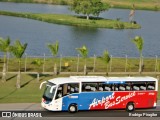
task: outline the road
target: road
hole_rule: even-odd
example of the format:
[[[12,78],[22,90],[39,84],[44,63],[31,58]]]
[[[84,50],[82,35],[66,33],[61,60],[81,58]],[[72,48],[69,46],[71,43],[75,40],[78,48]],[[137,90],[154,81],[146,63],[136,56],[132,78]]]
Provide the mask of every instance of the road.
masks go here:
[[[19,113],[20,112],[24,112],[22,113],[29,112],[34,112],[43,114],[40,116],[45,117],[47,117],[47,119],[53,119],[54,116],[54,119],[57,118],[57,120],[64,117],[69,120],[73,118],[79,119],[79,120],[86,116],[87,119],[94,118],[91,120],[96,120],[98,118],[98,120],[102,120],[98,117],[101,117],[106,120],[106,117],[109,118],[117,120],[117,118],[120,119],[120,116],[124,120],[130,116],[132,116],[132,117],[137,113],[138,113],[137,116],[144,113],[148,113],[150,114],[154,113],[156,114],[157,112],[160,117],[160,102],[159,100],[156,109],[136,109],[136,111],[131,114],[130,114],[124,110],[114,110],[96,111],[80,111],[76,113],[60,112],[51,112],[47,111],[40,106],[40,103],[14,103],[4,104],[0,104],[0,107],[1,115],[3,111],[9,111],[14,112],[14,111]],[[16,117],[14,119],[21,119],[17,117]],[[156,117],[157,120],[158,120],[159,117]],[[13,120],[13,118],[11,119],[12,120]],[[0,119],[2,119],[1,117]],[[34,119],[36,119],[35,117]],[[144,117],[143,118],[144,120]]]

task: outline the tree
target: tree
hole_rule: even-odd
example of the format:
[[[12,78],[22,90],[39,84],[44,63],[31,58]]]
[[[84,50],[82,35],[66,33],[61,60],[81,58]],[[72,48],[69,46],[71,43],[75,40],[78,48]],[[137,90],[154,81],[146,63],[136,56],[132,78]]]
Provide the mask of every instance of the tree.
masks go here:
[[[86,74],[86,60],[88,56],[88,50],[86,46],[84,45],[80,48],[76,48],[76,49],[84,59],[85,60],[84,69],[84,74]]]
[[[12,47],[11,45],[11,52],[13,55],[14,56],[18,59],[18,61],[19,67],[18,65],[19,69],[18,71],[17,80],[16,87],[19,88],[21,87],[20,80],[21,82],[21,59],[27,47],[27,43],[24,44],[24,45],[20,43],[19,39],[18,41],[17,39]]]
[[[103,53],[103,59],[107,65],[107,76],[108,74],[108,65],[110,61],[110,56],[108,51],[106,49]]]
[[[39,67],[43,64],[44,64],[42,60],[41,59],[37,59],[35,60],[30,64],[33,64]],[[39,75],[40,77],[39,72],[37,69],[38,72],[37,77],[37,81],[39,81]]]
[[[109,7],[109,5],[105,3],[102,3],[101,0],[74,0],[72,4],[71,5],[70,9],[76,13],[79,14],[81,13],[87,16],[87,20],[89,19],[89,15],[91,14],[95,16],[99,16],[100,13],[108,9]]]
[[[2,77],[2,81],[5,82],[6,81],[6,77],[7,65],[6,66],[7,60],[7,52],[9,52],[10,48],[10,38],[9,37],[6,39],[0,38],[0,51],[4,53],[4,61],[3,68]]]
[[[59,48],[59,42],[57,40],[56,43],[50,44],[48,44],[48,48],[49,48],[51,52],[54,57],[57,57],[58,52]],[[55,61],[54,68],[54,73],[57,74],[57,65]]]
[[[142,72],[142,53],[144,41],[142,37],[141,36],[137,36],[132,40],[133,42],[136,46],[139,52],[140,56],[139,70],[139,72]]]

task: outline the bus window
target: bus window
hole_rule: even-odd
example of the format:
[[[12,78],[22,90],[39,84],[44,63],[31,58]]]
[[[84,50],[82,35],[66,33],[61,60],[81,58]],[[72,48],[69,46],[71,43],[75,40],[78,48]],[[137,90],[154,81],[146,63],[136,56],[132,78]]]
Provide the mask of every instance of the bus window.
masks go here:
[[[135,91],[139,91],[140,90],[141,91],[146,90],[147,83],[145,82],[138,81],[140,82],[135,82],[131,83],[133,84],[133,90]]]
[[[130,91],[131,90],[131,86],[127,85],[126,87],[126,91]]]
[[[59,86],[57,90],[56,99],[60,98],[73,93],[79,93],[79,83],[69,83],[60,85]]]
[[[83,82],[82,85],[82,92],[93,92],[97,91],[98,85],[98,83],[96,83],[92,82],[94,83],[89,82],[91,83]]]
[[[135,85],[133,86],[133,90],[138,91],[139,91],[139,87]]]
[[[63,95],[63,85],[60,85],[57,90],[56,99],[61,98]]]
[[[148,82],[147,86],[147,90],[155,90],[155,82]]]
[[[146,90],[146,86],[141,85],[140,88],[140,90]]]
[[[105,85],[104,90],[107,91],[112,91],[111,85]]]
[[[115,91],[119,91],[118,85],[115,85],[114,89]]]
[[[69,83],[68,86],[67,93],[70,94],[75,93],[79,93],[79,83]]]
[[[119,88],[120,91],[125,91],[126,90],[124,85],[120,85]]]
[[[131,82],[127,82],[125,83],[126,91],[131,91],[132,89],[132,83]]]

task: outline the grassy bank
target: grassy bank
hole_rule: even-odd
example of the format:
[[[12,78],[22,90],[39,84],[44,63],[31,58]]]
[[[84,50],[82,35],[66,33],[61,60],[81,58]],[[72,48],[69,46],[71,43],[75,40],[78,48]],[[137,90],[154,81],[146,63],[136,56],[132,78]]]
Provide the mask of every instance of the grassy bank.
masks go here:
[[[51,58],[42,58],[34,58],[28,57],[22,59],[21,67],[21,71],[24,72],[53,72],[54,64],[56,61],[57,65],[57,69],[62,72],[77,72],[77,66],[78,68],[78,72],[83,72],[84,68],[83,67],[85,62],[83,58],[79,58],[79,63],[77,57],[65,57],[61,58],[61,62],[59,58],[55,59]],[[138,72],[139,68],[139,58],[128,58],[126,61],[126,58],[112,58],[110,62],[108,71],[111,72]],[[96,59],[94,58],[87,58],[87,64],[86,62],[87,68],[87,72],[106,72],[107,70],[107,66],[106,64],[101,57],[97,57]],[[155,68],[158,73],[160,70],[160,59],[157,59],[157,64],[156,61],[154,58],[144,58],[143,61],[143,72],[155,72]],[[17,72],[18,70],[18,63],[16,59],[14,58],[10,58],[8,62],[8,72]],[[42,64],[38,66],[32,63],[36,60],[42,61],[41,62]],[[2,71],[3,67],[3,58],[1,58],[0,61],[0,71]]]
[[[132,4],[135,4],[136,9],[147,10],[159,11],[160,9],[160,1],[158,0],[101,0],[104,2],[109,3],[112,8],[123,8],[130,9],[132,8]],[[38,3],[53,4],[67,5],[71,4],[73,0],[0,0],[0,2],[10,2],[25,3]]]
[[[72,0],[0,0],[0,2],[9,2],[22,3],[36,3],[49,4],[63,5],[67,5],[71,4]]]
[[[133,4],[134,4],[136,9],[145,10],[160,11],[160,1],[158,0],[103,0],[101,1],[109,3],[112,8],[120,8],[131,9]]]
[[[103,28],[118,29],[135,29],[140,28],[140,25],[136,24],[128,23],[129,22],[124,22],[117,20],[104,19],[100,18],[99,19],[93,18],[90,19],[92,20],[86,20],[86,18],[78,16],[67,15],[57,14],[42,14],[26,13],[11,12],[5,11],[0,11],[0,15],[3,15],[12,16],[25,18],[37,20],[50,23],[61,24],[66,25],[79,26],[83,26],[99,28]]]
[[[60,76],[41,76],[40,78],[40,82],[37,82],[36,80],[36,76],[30,75],[22,75],[22,79],[21,82],[22,88],[18,89],[17,90],[15,86],[16,80],[16,75],[11,75],[7,74],[7,82],[3,83],[0,80],[0,103],[40,103],[42,94],[43,94],[44,88],[44,86],[42,90],[39,90],[39,86],[41,82],[55,77],[62,77]],[[160,82],[159,85],[158,99],[160,99]],[[155,77],[154,75],[153,77]],[[64,78],[64,75],[63,76]]]
[[[22,88],[20,89],[16,89],[16,75],[7,73],[7,82],[4,83],[0,81],[0,103],[32,103],[34,102],[38,103],[41,101],[41,97],[43,93],[44,88],[41,90],[39,90],[39,86],[42,81],[48,80],[52,78],[59,77],[70,76],[68,75],[64,75],[60,74],[56,76],[54,75],[40,75],[40,79],[38,83],[37,79],[37,75],[26,74],[22,74],[21,83]],[[42,72],[44,67],[45,72],[53,72],[53,66],[55,61],[57,63],[58,71],[60,68],[60,59],[54,59],[54,61],[53,62],[53,58],[45,58],[45,61],[43,65],[37,66],[31,63],[36,60],[39,59],[39,60],[44,61],[44,59],[42,58],[33,58],[27,57],[26,66],[26,72]],[[64,72],[76,72],[77,70],[77,57],[65,57],[61,59],[61,71]],[[114,72],[124,72],[125,70],[126,58],[112,58],[112,62],[109,66],[109,71]],[[136,72],[138,71],[138,67],[139,59],[137,58],[128,58],[127,61],[126,71],[129,72]],[[146,72],[151,72],[155,71],[155,59],[151,58],[144,58],[143,60],[144,64],[143,71]],[[102,58],[101,57],[97,57],[95,63],[95,72],[105,72],[107,68],[107,67]],[[17,72],[18,70],[18,63],[16,59],[14,58],[10,58],[8,62],[8,71],[11,72]],[[93,72],[94,64],[94,58],[87,58],[87,71],[89,72]],[[83,72],[84,59],[80,58],[79,61],[79,72]],[[24,72],[25,70],[25,58],[23,58],[22,61],[21,67],[21,71]],[[0,61],[0,71],[2,71],[3,63],[3,58],[1,58]],[[157,67],[157,71],[159,71],[160,66],[160,59],[158,59],[157,62],[158,66]],[[159,86],[158,99],[160,99],[160,83],[159,81]],[[68,63],[68,66],[65,66],[65,63]],[[115,75],[118,76],[123,76],[121,75]],[[111,64],[111,68],[110,70],[110,66]],[[1,75],[0,73],[0,77],[1,79]],[[156,79],[156,76],[152,76],[155,77]]]

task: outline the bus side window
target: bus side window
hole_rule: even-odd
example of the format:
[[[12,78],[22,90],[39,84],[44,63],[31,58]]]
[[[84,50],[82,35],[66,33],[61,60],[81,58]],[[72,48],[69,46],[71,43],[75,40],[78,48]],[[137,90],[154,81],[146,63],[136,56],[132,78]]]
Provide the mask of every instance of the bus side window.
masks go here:
[[[126,91],[131,91],[132,89],[132,83],[130,82],[126,82],[125,87],[126,85]]]
[[[105,88],[105,91],[111,91],[111,87],[107,86],[105,86],[104,90]]]
[[[57,90],[56,99],[60,98],[64,95],[61,94],[63,93],[62,90],[62,85],[60,85]]]
[[[126,90],[124,86],[120,85],[119,88],[120,91],[125,91]]]
[[[156,88],[153,86],[149,85],[148,88],[148,90],[154,90]]]
[[[144,86],[140,86],[140,90],[146,90],[146,87]]]
[[[131,87],[127,85],[126,88],[127,91],[130,91],[131,89]]]
[[[103,84],[104,83],[99,82],[101,83],[98,83],[97,87],[97,91],[104,91]]]
[[[94,82],[83,82],[82,85],[82,92],[94,92],[98,91],[98,83]]]
[[[134,90],[138,91],[139,89],[139,87],[135,86],[133,86],[133,90]]]
[[[91,91],[96,91],[96,87],[91,87]]]
[[[68,90],[67,88],[68,94],[76,93],[79,93],[79,83],[71,83],[69,84],[68,85]]]
[[[99,87],[98,89],[99,91],[103,91],[103,87]]]
[[[152,82],[148,82],[147,89],[148,90],[155,90],[155,83],[154,82],[150,83]]]
[[[86,85],[85,87],[85,91],[91,91],[91,86],[90,85]]]

